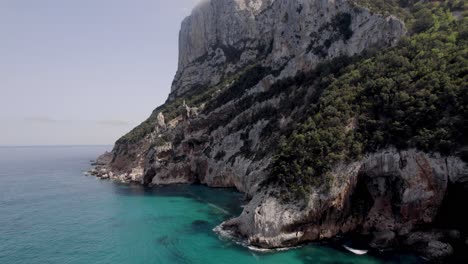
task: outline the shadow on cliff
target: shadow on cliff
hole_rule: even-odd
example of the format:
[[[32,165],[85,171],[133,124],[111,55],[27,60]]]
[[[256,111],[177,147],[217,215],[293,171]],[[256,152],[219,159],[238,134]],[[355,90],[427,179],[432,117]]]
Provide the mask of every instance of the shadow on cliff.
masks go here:
[[[463,238],[468,238],[468,211],[465,210],[468,199],[468,183],[464,183],[460,184],[449,184],[445,198],[436,218],[435,227],[438,228],[458,231],[460,236]],[[468,239],[462,239],[453,244],[455,254],[450,258],[448,259],[448,263],[468,263],[468,258],[467,245]]]

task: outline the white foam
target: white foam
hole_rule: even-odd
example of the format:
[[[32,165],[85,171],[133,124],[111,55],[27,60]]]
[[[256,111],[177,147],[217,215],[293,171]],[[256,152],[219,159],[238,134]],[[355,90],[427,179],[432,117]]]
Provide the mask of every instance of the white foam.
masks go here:
[[[275,252],[285,251],[302,247],[302,246],[280,248],[268,249],[256,247],[248,243],[248,241],[244,240],[241,239],[234,234],[234,232],[227,230],[223,229],[222,224],[217,226],[212,230],[216,233],[222,238],[228,239],[239,245],[245,247],[251,251],[256,252],[264,253]]]

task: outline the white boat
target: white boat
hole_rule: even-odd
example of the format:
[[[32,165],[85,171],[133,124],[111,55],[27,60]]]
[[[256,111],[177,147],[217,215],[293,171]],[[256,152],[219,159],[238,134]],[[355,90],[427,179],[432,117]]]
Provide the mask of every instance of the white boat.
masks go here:
[[[364,250],[354,249],[349,247],[345,245],[343,245],[344,248],[349,251],[357,255],[364,255],[368,253],[368,250]]]

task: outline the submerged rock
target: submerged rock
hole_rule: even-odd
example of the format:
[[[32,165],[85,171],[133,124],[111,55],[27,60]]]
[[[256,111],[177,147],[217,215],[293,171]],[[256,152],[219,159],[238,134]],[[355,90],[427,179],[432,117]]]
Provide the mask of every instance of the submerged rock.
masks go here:
[[[209,232],[211,229],[211,225],[208,221],[202,220],[194,220],[191,225],[191,229],[196,232]]]

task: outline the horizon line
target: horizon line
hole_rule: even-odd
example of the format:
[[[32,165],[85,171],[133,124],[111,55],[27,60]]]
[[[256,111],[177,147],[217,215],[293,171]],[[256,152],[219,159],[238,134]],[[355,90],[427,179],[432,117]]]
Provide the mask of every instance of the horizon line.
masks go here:
[[[107,147],[111,146],[110,147],[114,146],[114,144],[66,144],[48,145],[44,144],[46,145],[0,145],[0,148],[24,148],[43,147],[58,147],[56,148],[63,147]]]

